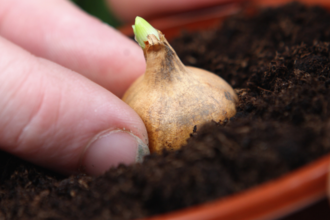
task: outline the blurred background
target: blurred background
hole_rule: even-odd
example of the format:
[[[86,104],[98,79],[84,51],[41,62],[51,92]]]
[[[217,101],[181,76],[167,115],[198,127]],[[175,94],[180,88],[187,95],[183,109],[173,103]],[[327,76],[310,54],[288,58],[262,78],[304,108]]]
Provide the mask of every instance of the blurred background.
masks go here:
[[[74,3],[79,7],[88,13],[98,18],[104,22],[114,27],[118,27],[122,24],[121,23],[111,12],[111,9],[106,5],[105,0],[70,0]]]

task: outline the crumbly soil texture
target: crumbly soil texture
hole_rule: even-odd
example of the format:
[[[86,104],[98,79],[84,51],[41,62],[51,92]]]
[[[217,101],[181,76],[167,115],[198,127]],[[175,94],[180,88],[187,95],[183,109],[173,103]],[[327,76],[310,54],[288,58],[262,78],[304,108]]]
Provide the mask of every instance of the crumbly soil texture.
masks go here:
[[[252,16],[241,13],[229,18],[217,29],[192,34],[185,33],[171,43],[184,63],[206,69],[217,74],[229,82],[237,91],[239,99],[236,116],[228,120],[222,125],[212,122],[197,128],[197,132],[192,133],[187,145],[180,150],[159,155],[154,154],[146,157],[143,163],[130,166],[121,165],[96,178],[83,175],[64,177],[23,161],[3,152],[0,153],[0,219],[132,219],[156,215],[207,202],[233,194],[281,176],[310,162],[330,152],[330,62],[330,14],[324,9],[317,7],[308,7],[295,3],[273,9],[265,9]]]

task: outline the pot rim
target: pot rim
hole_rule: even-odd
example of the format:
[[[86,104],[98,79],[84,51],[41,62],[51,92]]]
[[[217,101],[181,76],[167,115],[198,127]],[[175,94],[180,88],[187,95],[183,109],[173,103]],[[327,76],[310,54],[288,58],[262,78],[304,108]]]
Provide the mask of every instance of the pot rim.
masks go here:
[[[167,219],[176,220],[213,220],[217,219],[246,220],[276,219],[312,204],[320,200],[326,196],[327,178],[330,162],[330,154],[327,155],[315,161],[281,177],[256,186],[236,194],[205,203],[179,210],[157,216],[146,218],[148,220],[163,220]],[[258,207],[256,211],[255,207]]]

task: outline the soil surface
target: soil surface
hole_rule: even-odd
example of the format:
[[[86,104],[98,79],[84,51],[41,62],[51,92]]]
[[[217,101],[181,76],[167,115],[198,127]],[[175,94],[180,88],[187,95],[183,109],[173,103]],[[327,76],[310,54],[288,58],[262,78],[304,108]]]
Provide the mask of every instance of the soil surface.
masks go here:
[[[64,177],[23,161],[4,152],[0,152],[0,219],[132,219],[155,215],[214,200],[243,190],[278,177],[316,159],[330,151],[330,102],[330,14],[319,7],[308,7],[298,4],[291,4],[275,9],[267,9],[252,17],[242,14],[229,18],[218,29],[194,34],[185,34],[173,41],[172,45],[185,64],[204,68],[219,75],[229,82],[238,92],[240,101],[237,115],[226,122],[224,126],[213,122],[197,129],[184,147],[179,151],[147,156],[142,164],[127,166],[121,165],[96,178],[83,175]]]

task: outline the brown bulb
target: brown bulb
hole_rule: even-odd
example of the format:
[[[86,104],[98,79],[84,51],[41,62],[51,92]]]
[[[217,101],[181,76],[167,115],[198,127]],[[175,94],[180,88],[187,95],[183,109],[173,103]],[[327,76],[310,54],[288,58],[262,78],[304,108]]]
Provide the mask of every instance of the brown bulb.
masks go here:
[[[160,40],[152,34],[148,35],[148,41],[145,41],[144,55],[147,63],[146,73],[136,80],[123,96],[123,100],[137,112],[145,124],[148,132],[149,144],[150,151],[161,153],[163,148],[170,150],[176,150],[186,143],[195,126],[199,126],[207,122],[213,121],[220,122],[235,115],[236,111],[237,96],[231,86],[221,78],[214,74],[198,68],[184,66],[173,49],[169,44],[162,33],[158,31]]]

